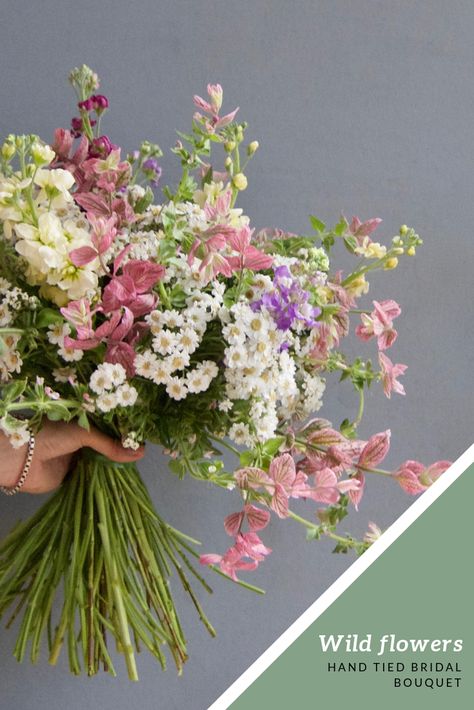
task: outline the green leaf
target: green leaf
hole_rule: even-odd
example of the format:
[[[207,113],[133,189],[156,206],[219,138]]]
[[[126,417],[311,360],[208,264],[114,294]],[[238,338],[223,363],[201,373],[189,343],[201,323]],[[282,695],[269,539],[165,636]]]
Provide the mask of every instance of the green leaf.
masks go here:
[[[78,418],[78,424],[83,428],[88,431],[90,430],[90,426],[86,412],[82,411]]]
[[[252,465],[254,461],[255,457],[255,455],[253,451],[245,451],[240,454],[240,464],[244,467]]]
[[[351,422],[346,418],[347,419],[344,419],[340,426],[340,430],[341,432],[346,438],[351,439],[355,438],[356,434],[356,432],[355,428]]]
[[[285,436],[279,436],[269,440],[263,445],[262,449],[263,453],[272,456],[277,453],[280,447],[285,441]]]
[[[345,218],[341,216],[341,218],[338,223],[337,223],[333,229],[334,233],[338,236],[342,236],[346,231],[348,226]]]
[[[35,326],[39,328],[44,328],[50,325],[55,323],[62,322],[64,319],[60,312],[57,310],[49,308],[44,308],[37,314]]]
[[[2,399],[4,403],[13,402],[19,398],[23,393],[25,389],[27,384],[27,380],[16,380],[1,388]]]
[[[315,216],[314,215],[310,215],[310,221],[311,225],[316,232],[321,233],[325,231],[326,227],[325,223],[320,220]]]
[[[350,253],[354,253],[355,248],[358,246],[357,240],[353,235],[344,237],[344,244]]]

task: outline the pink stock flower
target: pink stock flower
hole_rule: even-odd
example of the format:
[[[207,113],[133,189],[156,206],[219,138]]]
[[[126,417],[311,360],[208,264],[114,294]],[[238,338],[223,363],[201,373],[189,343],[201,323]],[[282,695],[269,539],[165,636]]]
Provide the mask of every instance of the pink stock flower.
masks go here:
[[[405,373],[407,366],[403,364],[393,364],[391,360],[383,353],[379,351],[379,361],[381,368],[382,378],[385,395],[390,399],[392,391],[405,396],[405,390],[403,385],[398,382],[397,378]]]
[[[256,271],[270,268],[273,262],[273,257],[265,254],[250,244],[251,237],[253,232],[248,226],[244,227],[230,235],[228,239],[228,244],[232,249],[238,253],[238,256],[228,256],[227,260],[233,271],[241,271],[246,268]]]
[[[392,474],[404,491],[412,495],[416,495],[423,492],[430,486],[448,469],[451,464],[449,461],[440,461],[436,462],[429,467],[425,467],[422,463],[412,460],[408,460],[401,464],[399,468]]]
[[[357,326],[356,331],[356,336],[366,341],[376,336],[379,350],[385,350],[392,346],[398,336],[397,332],[393,327],[393,319],[399,316],[401,312],[400,306],[394,300],[386,300],[381,302],[373,301],[374,309],[370,315],[365,314],[361,314],[362,325]]]

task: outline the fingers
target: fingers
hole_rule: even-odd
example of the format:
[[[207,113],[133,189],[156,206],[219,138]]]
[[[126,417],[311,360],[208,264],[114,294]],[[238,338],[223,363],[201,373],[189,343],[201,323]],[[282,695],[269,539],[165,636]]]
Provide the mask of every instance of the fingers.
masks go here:
[[[108,458],[115,462],[122,463],[138,460],[144,456],[144,446],[142,446],[136,451],[124,448],[120,442],[106,435],[95,428],[91,428],[89,431],[82,429],[80,435],[80,446],[86,446],[93,449]]]

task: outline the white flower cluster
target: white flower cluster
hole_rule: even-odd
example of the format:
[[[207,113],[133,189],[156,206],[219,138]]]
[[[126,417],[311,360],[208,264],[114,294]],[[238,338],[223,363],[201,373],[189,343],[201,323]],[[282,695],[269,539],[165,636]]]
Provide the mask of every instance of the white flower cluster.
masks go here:
[[[24,309],[33,310],[37,307],[39,302],[37,298],[28,294],[18,287],[13,287],[5,278],[0,278],[0,327],[4,327],[9,325],[14,321],[15,313]]]
[[[12,417],[0,419],[0,429],[8,438],[13,448],[20,448],[28,442],[30,438],[30,432],[27,423],[19,420],[14,420]]]
[[[140,443],[137,432],[131,430],[122,440],[122,445],[124,448],[128,448],[135,451],[140,447]]]
[[[74,249],[91,245],[88,223],[74,203],[70,190],[74,184],[74,176],[68,170],[40,168],[36,170],[32,178],[22,180],[18,174],[8,177],[0,175],[0,219],[3,223],[5,237],[13,239],[16,251],[23,256],[27,264],[26,276],[32,285],[41,285],[43,294],[61,305],[66,301],[95,295],[98,286],[97,265],[95,261],[77,268],[70,260],[69,253]],[[24,191],[31,188],[33,182],[33,199],[29,202]]]
[[[207,390],[211,382],[218,374],[218,367],[213,361],[205,360],[190,368],[191,356],[198,348],[207,327],[207,323],[215,317],[222,304],[222,291],[218,284],[212,295],[195,290],[187,299],[186,307],[181,311],[171,309],[163,311],[157,310],[151,312],[146,318],[153,336],[152,347],[137,355],[135,359],[136,374],[151,380],[156,384],[165,385],[167,393],[172,399],[179,400],[183,399],[189,394],[203,392]]]
[[[20,374],[23,362],[20,353],[17,349],[17,346],[21,336],[16,334],[8,333],[4,335],[0,335],[0,382],[7,382],[10,378],[11,374],[15,373]]]
[[[91,376],[89,382],[89,388],[97,395],[95,402],[97,409],[105,413],[110,411],[118,407],[124,407],[133,406],[137,400],[138,394],[136,388],[126,382],[126,372],[123,366],[119,364],[103,363],[98,366]]]
[[[289,331],[278,330],[272,317],[264,308],[257,312],[253,311],[247,303],[240,302],[231,307],[230,312],[221,311],[220,316],[224,321],[231,319],[223,326],[223,336],[228,345],[225,351],[225,374],[227,399],[219,403],[219,410],[228,412],[233,408],[233,400],[246,400],[251,402],[248,422],[234,423],[228,433],[229,437],[238,444],[253,446],[257,441],[263,442],[274,436],[280,422],[296,415],[300,417],[320,409],[325,384],[322,379],[305,371],[300,357],[291,353],[295,344],[299,344],[299,338]]]
[[[58,353],[62,359],[68,362],[75,362],[81,360],[83,356],[83,350],[76,348],[65,347],[64,339],[71,334],[71,327],[66,323],[61,321],[53,324],[48,327],[47,337],[50,343],[53,344],[58,345]]]

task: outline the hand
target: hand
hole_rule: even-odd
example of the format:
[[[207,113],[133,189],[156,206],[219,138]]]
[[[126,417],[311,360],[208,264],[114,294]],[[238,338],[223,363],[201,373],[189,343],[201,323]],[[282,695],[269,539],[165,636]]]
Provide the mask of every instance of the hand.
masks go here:
[[[136,461],[144,456],[144,446],[135,451],[123,447],[120,442],[111,438],[94,428],[87,431],[75,423],[47,422],[36,436],[35,448],[29,473],[21,492],[37,494],[46,493],[59,487],[68,471],[74,453],[83,447],[90,447],[113,461],[121,463]],[[16,449],[12,447],[7,437],[0,431],[0,485],[10,488],[15,486],[21,473],[25,461],[27,446]]]

